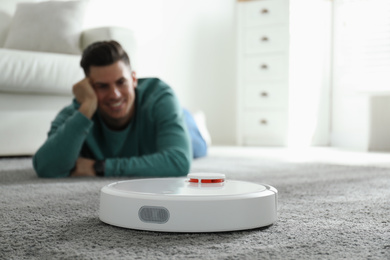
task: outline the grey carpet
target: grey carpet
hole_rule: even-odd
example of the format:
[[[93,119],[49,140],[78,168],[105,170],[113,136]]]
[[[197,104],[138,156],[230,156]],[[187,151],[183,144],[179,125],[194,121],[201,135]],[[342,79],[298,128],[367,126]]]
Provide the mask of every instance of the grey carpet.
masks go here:
[[[359,167],[316,164],[296,164],[271,161],[259,158],[208,157],[194,161],[192,172],[204,171],[225,173],[230,178],[270,184],[279,190],[278,222],[267,228],[234,232],[190,234],[148,232],[120,228],[101,223],[98,218],[99,192],[101,187],[117,180],[100,178],[57,179],[38,179],[31,166],[31,158],[0,158],[0,259],[390,259],[390,169],[370,167]]]

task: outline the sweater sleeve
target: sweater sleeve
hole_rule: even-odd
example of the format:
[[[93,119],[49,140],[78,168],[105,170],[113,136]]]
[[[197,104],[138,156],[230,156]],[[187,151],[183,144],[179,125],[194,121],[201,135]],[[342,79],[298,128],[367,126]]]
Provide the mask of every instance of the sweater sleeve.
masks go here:
[[[65,108],[60,112],[52,123],[51,128],[48,134],[48,138],[35,154],[33,158],[33,165],[36,172],[39,177],[65,177],[69,176],[71,170],[74,166],[78,157],[83,144],[93,124],[92,121],[87,118],[72,106],[70,106]]]
[[[172,90],[164,92],[153,104],[149,104],[152,108],[148,114],[155,130],[155,136],[150,138],[155,138],[156,151],[150,154],[125,158],[112,158],[106,160],[105,176],[152,177],[158,177],[181,176],[188,174],[192,159],[190,140],[189,135],[184,122],[183,113],[178,101]]]

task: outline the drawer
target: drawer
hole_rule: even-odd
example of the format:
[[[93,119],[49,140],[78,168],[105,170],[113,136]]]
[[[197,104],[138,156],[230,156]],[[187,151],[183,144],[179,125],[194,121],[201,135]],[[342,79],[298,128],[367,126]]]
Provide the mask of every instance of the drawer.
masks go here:
[[[244,145],[286,145],[287,135],[287,118],[286,111],[278,111],[270,112],[263,111],[265,112],[248,112],[244,114],[244,124],[242,136],[242,140]]]
[[[285,110],[277,111],[270,111],[255,110],[249,111],[244,112],[243,117],[243,135],[276,135],[278,136],[286,132],[287,126],[287,113]]]
[[[249,27],[249,26],[268,25],[273,24],[288,23],[289,17],[288,19],[289,11],[289,0],[264,0],[262,1],[255,1],[251,2],[243,3],[244,22],[244,26]]]
[[[249,57],[244,58],[244,80],[245,82],[249,81],[253,81],[275,79],[286,79],[287,77],[288,59],[286,54],[280,54],[276,55],[260,55]]]
[[[243,101],[244,107],[249,109],[252,108],[286,108],[288,104],[288,94],[287,83],[283,84],[284,83],[259,83],[261,84],[246,85],[244,91],[244,99]]]
[[[287,144],[287,134],[285,133],[276,133],[272,135],[244,135],[242,139],[242,144],[248,146],[286,146]]]
[[[244,52],[249,54],[267,52],[273,52],[288,51],[288,30],[286,26],[274,26],[272,27],[258,27],[251,29],[246,29],[244,33],[245,44],[245,48]]]

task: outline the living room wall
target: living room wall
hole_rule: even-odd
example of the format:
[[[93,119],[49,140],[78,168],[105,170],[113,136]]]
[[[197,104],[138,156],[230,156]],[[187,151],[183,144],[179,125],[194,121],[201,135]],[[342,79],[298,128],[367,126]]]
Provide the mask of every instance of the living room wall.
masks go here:
[[[235,143],[236,92],[235,85],[236,57],[235,18],[235,0],[142,0],[130,0],[126,1],[116,0],[90,0],[90,7],[85,20],[85,28],[112,25],[130,28],[135,31],[138,41],[138,45],[136,69],[138,77],[159,77],[171,85],[178,95],[183,106],[194,112],[201,109],[206,115],[207,125],[212,137],[213,144],[222,144],[226,145]]]

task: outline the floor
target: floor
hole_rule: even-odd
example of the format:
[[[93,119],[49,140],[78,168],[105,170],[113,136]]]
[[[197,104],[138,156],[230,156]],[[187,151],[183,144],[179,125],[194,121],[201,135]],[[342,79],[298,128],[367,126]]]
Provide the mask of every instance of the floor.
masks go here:
[[[360,165],[373,166],[386,167],[390,168],[390,153],[380,152],[368,152],[351,150],[328,147],[315,147],[299,149],[270,147],[265,148],[263,147],[249,147],[227,146],[212,146],[209,150],[210,155],[232,156],[253,157],[259,157],[291,162],[306,162],[327,163],[345,165]]]

